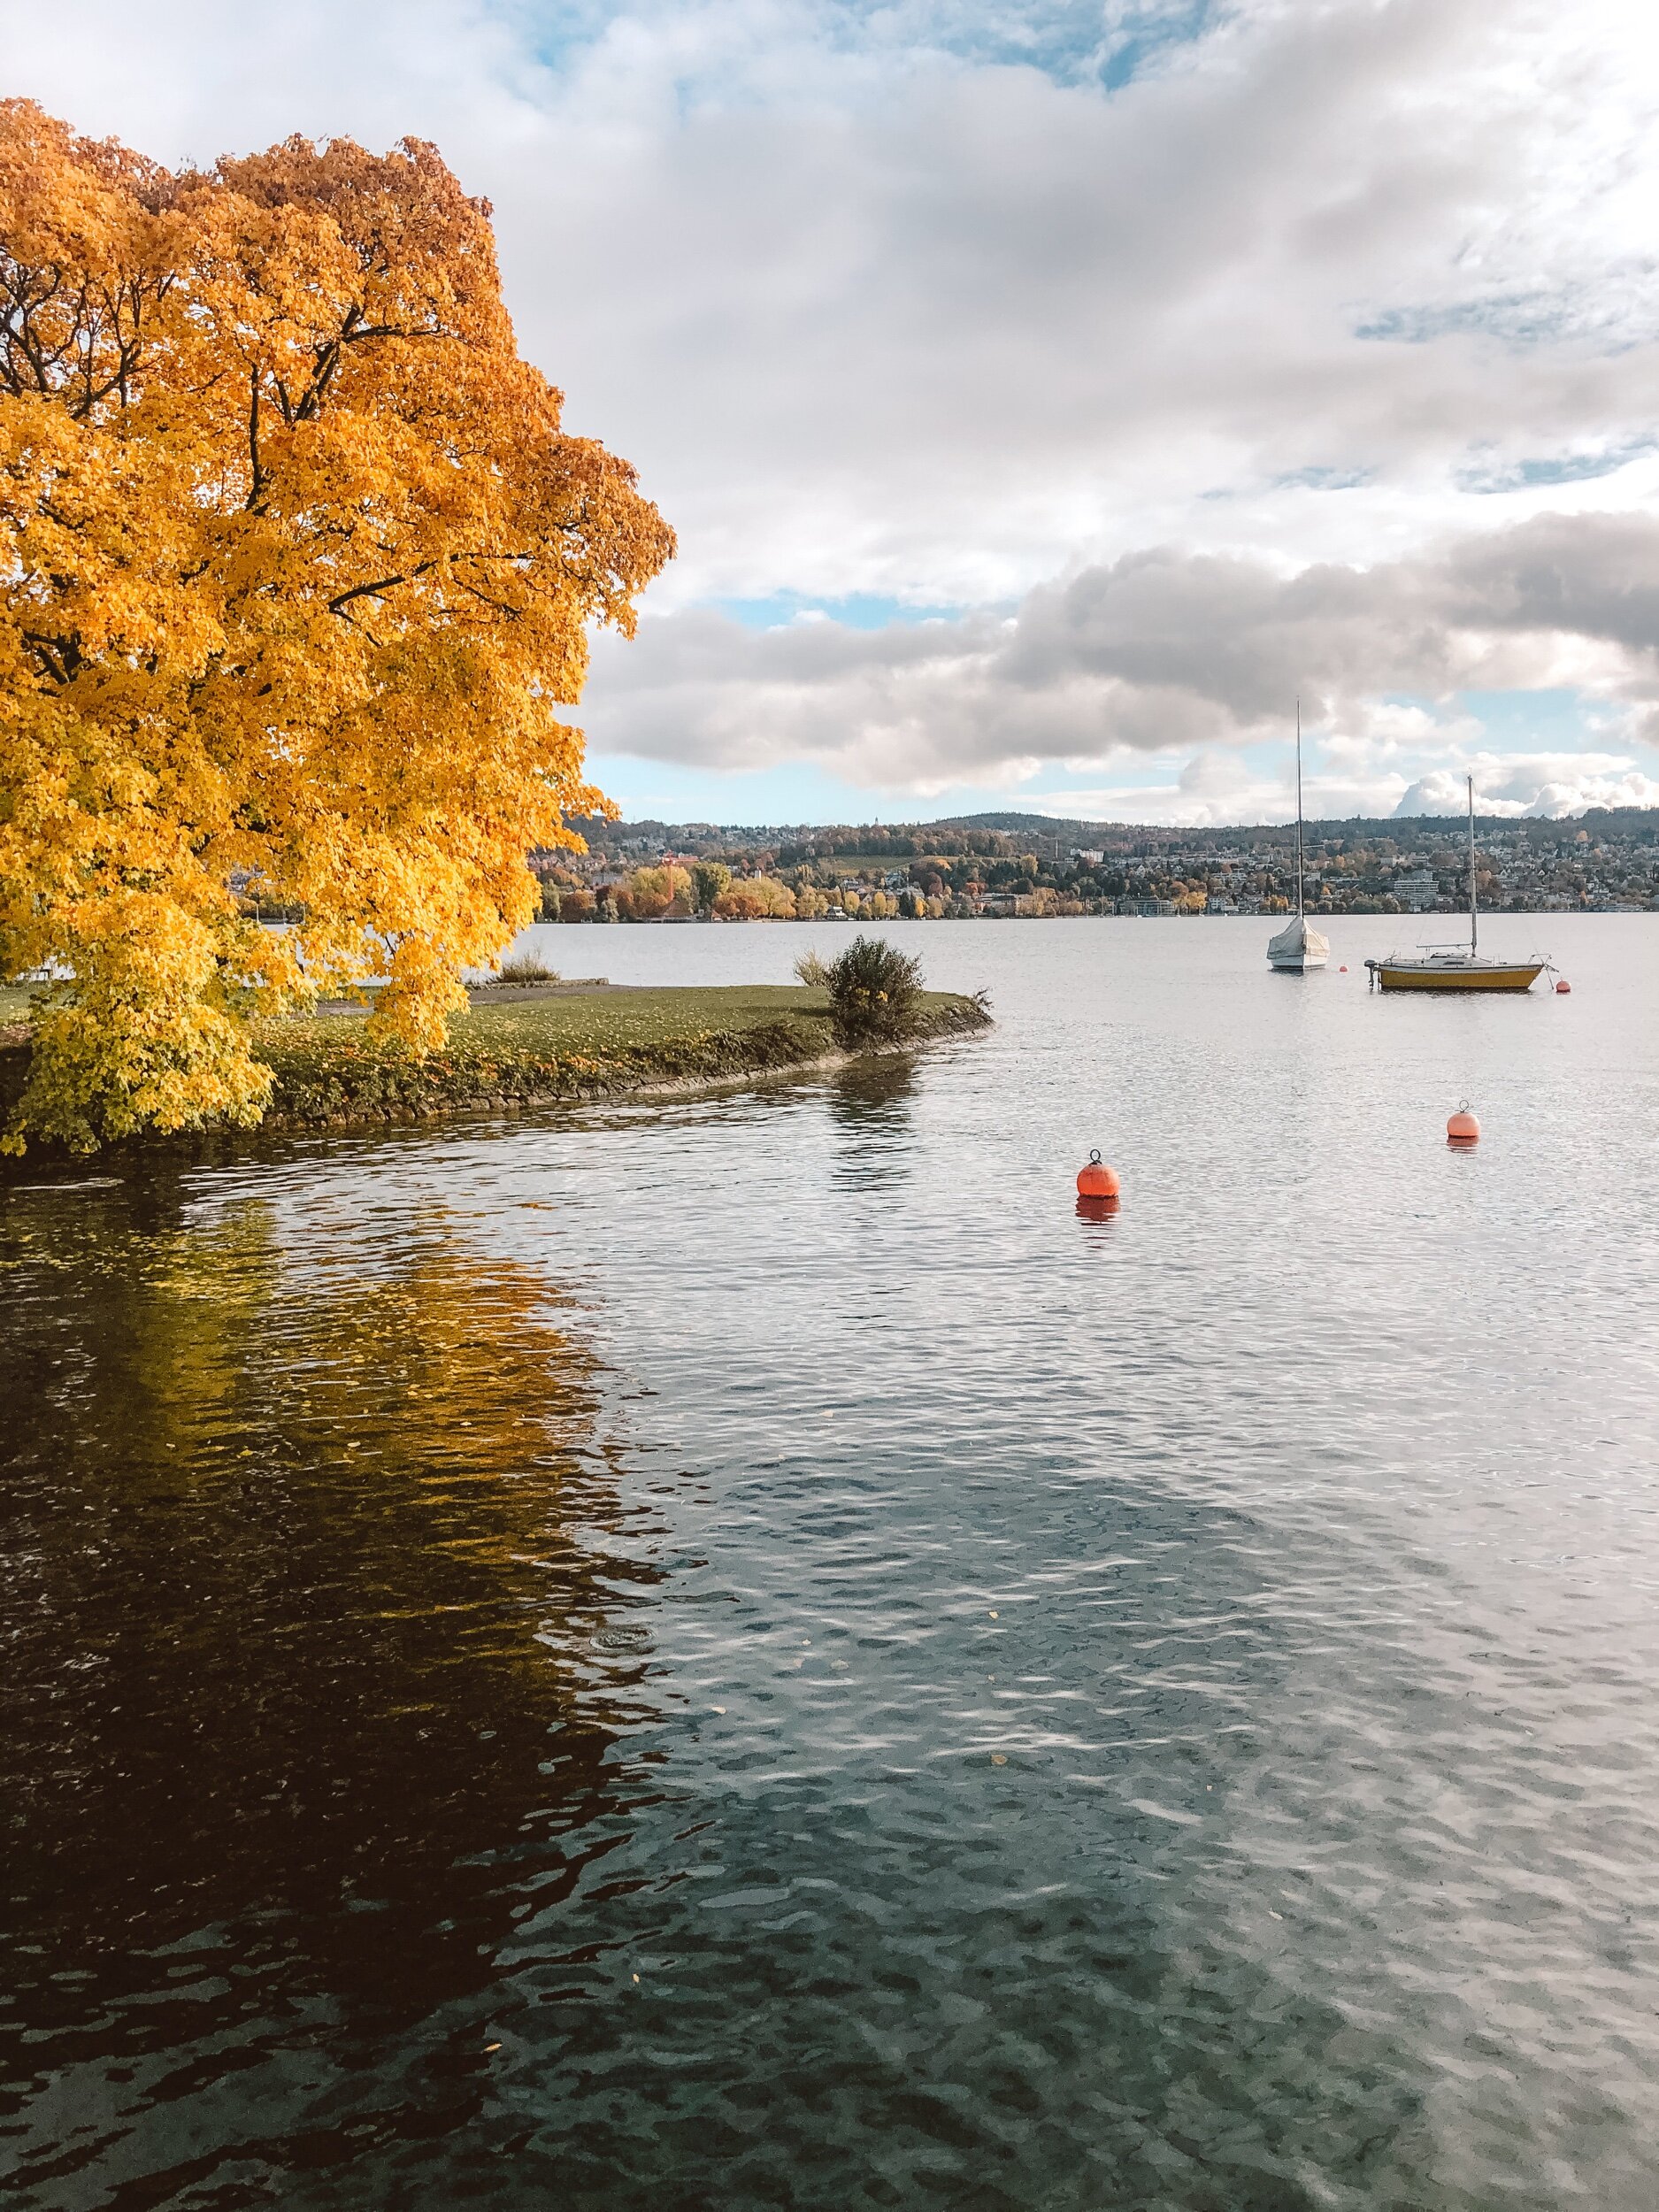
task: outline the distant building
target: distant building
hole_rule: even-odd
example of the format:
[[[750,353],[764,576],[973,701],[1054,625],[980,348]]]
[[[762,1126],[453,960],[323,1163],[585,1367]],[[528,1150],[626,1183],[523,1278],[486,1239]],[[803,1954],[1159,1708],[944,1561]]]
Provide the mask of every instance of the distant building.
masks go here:
[[[1433,872],[1425,869],[1400,873],[1395,879],[1393,888],[1395,895],[1409,911],[1423,911],[1433,906],[1438,897],[1438,883]]]
[[[1211,915],[1236,915],[1238,909],[1234,901],[1224,895],[1212,894],[1206,898],[1205,912]]]

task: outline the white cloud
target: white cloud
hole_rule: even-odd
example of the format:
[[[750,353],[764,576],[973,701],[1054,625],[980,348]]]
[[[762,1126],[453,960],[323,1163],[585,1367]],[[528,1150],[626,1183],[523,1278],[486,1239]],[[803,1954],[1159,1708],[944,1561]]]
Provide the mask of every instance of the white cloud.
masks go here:
[[[1255,772],[1239,762],[1234,773],[1212,782],[1170,762],[1163,780],[1134,779],[1090,787],[1020,793],[1018,806],[1057,818],[1156,823],[1196,827],[1256,821],[1283,822],[1294,812],[1294,783],[1284,772]],[[1634,768],[1629,761],[1568,754],[1494,757],[1477,753],[1468,757],[1476,778],[1476,805],[1479,815],[1560,818],[1580,813],[1587,807],[1659,806],[1659,780]],[[1432,768],[1413,780],[1386,768],[1335,770],[1317,757],[1305,782],[1306,811],[1311,819],[1432,816],[1463,817],[1467,804],[1463,772]]]
[[[1172,746],[1213,754],[1278,731],[1292,689],[1323,699],[1335,743],[1379,741],[1467,750],[1468,733],[1446,705],[1414,737],[1390,697],[1552,682],[1626,704],[1651,697],[1650,564],[1637,518],[1659,497],[1659,324],[1650,215],[1659,161],[1659,21],[1616,0],[1236,0],[1187,39],[1176,0],[1118,0],[1089,17],[1066,1],[654,0],[555,9],[534,0],[297,0],[273,18],[187,0],[145,11],[97,0],[55,12],[0,0],[11,87],[171,159],[305,133],[434,138],[470,187],[494,198],[510,297],[525,346],[568,391],[571,424],[628,453],[680,531],[683,554],[627,658],[605,649],[588,720],[597,742],[710,767],[813,757],[871,783],[920,790]],[[752,636],[696,602],[788,591],[1020,608],[907,631]],[[1141,45],[1154,59],[1116,91],[1101,79]],[[1539,530],[1534,572],[1517,566],[1515,526]]]
[[[1363,570],[1325,563],[1286,576],[1264,561],[1155,549],[1033,589],[1010,616],[982,613],[862,630],[822,618],[755,631],[706,608],[647,618],[634,645],[603,642],[583,714],[602,749],[733,771],[806,758],[863,786],[926,795],[961,781],[1008,784],[1048,761],[1086,770],[1136,755],[1197,753],[1182,804],[1199,804],[1220,787],[1233,803],[1225,750],[1284,739],[1297,695],[1333,782],[1393,806],[1413,779],[1405,764],[1483,749],[1480,726],[1455,701],[1469,688],[1592,686],[1608,704],[1605,719],[1642,745],[1659,725],[1659,523],[1595,515],[1546,518]]]
[[[1532,0],[1245,0],[1111,97],[1080,75],[973,57],[1053,52],[1070,14],[1037,9],[848,10],[780,0],[702,0],[572,16],[476,0],[299,0],[275,19],[177,0],[158,14],[94,0],[59,13],[0,4],[12,79],[95,129],[116,128],[165,157],[303,131],[435,136],[470,185],[494,196],[514,311],[529,348],[571,395],[572,419],[638,459],[683,534],[680,595],[796,588],[982,600],[1017,592],[1064,565],[1167,541],[1299,559],[1400,549],[1479,508],[1479,526],[1552,503],[1556,488],[1516,472],[1601,451],[1630,459],[1593,485],[1592,504],[1625,505],[1656,489],[1651,119],[1659,78],[1654,31],[1620,0],[1582,0],[1568,18]]]
[[[1659,805],[1659,780],[1636,769],[1627,758],[1558,754],[1536,756],[1478,757],[1469,764],[1475,778],[1476,807],[1481,814],[1563,818],[1590,807],[1651,807]],[[1468,801],[1463,776],[1436,768],[1409,785],[1391,810],[1399,816],[1463,815]]]

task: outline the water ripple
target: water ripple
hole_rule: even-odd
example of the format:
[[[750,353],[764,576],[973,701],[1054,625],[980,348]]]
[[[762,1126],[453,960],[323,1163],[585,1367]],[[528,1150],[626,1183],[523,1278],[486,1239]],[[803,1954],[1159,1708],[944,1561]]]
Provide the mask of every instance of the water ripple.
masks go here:
[[[1647,2210],[1659,2195],[1659,1960],[1647,1901],[1659,1844],[1659,1650],[1652,1629],[1659,1204],[1648,1157],[1596,1141],[1598,1126],[1648,1126],[1659,1094],[1645,924],[1575,922],[1570,1002],[1386,1006],[1334,978],[1276,989],[1244,925],[953,926],[918,940],[941,982],[990,985],[1002,1025],[989,1040],[753,1095],[352,1140],[293,1139],[214,1167],[19,1180],[4,1196],[8,1866],[0,2151],[27,2207],[411,2206],[1143,2208],[1152,2212]],[[804,932],[611,932],[609,963],[713,962],[781,980]],[[1125,1171],[1125,1206],[1109,1224],[1074,1219],[1069,1175],[1091,1143]],[[1437,1126],[1457,1095],[1481,1100],[1480,1154],[1449,1158]]]

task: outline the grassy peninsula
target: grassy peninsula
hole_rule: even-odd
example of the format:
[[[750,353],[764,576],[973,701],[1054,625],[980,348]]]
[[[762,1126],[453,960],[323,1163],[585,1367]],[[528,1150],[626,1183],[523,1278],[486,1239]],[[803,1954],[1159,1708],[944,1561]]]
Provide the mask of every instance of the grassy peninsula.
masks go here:
[[[712,1084],[811,1065],[841,1056],[830,994],[823,988],[796,986],[691,988],[616,987],[596,982],[482,987],[454,1022],[445,1047],[420,1060],[368,1030],[365,1008],[328,1010],[264,1023],[256,1032],[254,1053],[274,1071],[274,1087],[262,1126],[282,1129],[403,1122],[499,1108],[588,1100]],[[952,994],[922,991],[908,1011],[903,1033],[862,1045],[891,1048],[982,1029],[989,1018],[978,1001]],[[0,996],[0,1110],[9,1111],[26,1080],[28,1057],[27,993],[12,988]]]

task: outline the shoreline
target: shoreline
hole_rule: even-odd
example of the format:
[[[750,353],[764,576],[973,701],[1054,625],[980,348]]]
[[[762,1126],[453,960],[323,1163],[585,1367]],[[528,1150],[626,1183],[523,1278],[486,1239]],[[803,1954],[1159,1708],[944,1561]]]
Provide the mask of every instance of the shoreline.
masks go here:
[[[975,1000],[954,993],[926,992],[914,1029],[902,1039],[849,1050],[833,1043],[825,995],[799,987],[607,987],[595,980],[584,986],[553,986],[500,997],[457,1018],[445,1047],[417,1061],[392,1042],[365,1036],[362,1018],[337,1011],[273,1022],[255,1036],[254,1054],[274,1070],[271,1101],[260,1122],[246,1128],[221,1122],[189,1129],[141,1132],[84,1154],[33,1139],[22,1158],[6,1161],[0,1179],[37,1164],[130,1157],[159,1147],[337,1130],[388,1128],[467,1117],[605,1102],[652,1102],[747,1085],[759,1079],[806,1075],[984,1031],[992,1018]],[[0,1046],[0,1094],[8,1113],[27,1078],[27,1041]]]

